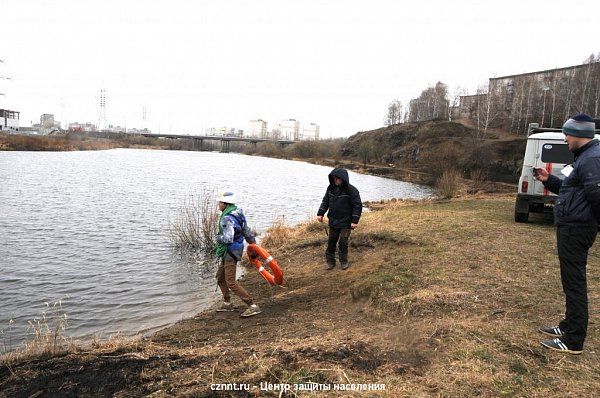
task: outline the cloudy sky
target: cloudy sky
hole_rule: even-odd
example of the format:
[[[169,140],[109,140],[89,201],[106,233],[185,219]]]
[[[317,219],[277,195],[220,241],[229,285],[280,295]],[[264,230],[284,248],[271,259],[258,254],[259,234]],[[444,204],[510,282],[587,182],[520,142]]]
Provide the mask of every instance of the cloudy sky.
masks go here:
[[[238,0],[209,1],[60,0],[54,1],[2,0],[0,75],[12,80],[0,79],[0,107],[21,111],[21,126],[37,122],[41,113],[54,113],[59,121],[98,121],[98,96],[102,87],[107,91],[107,119],[112,124],[142,127],[142,108],[147,107],[147,126],[156,132],[197,133],[203,128],[226,126],[248,130],[248,120],[260,118],[269,121],[269,128],[278,121],[293,118],[307,124],[313,122],[321,125],[322,136],[348,136],[358,131],[382,127],[387,103],[396,98],[405,102],[439,80],[448,84],[452,92],[458,85],[473,92],[490,77],[581,64],[590,54],[600,52],[600,34],[597,21],[600,10],[600,0],[527,1],[423,0],[412,1]]]

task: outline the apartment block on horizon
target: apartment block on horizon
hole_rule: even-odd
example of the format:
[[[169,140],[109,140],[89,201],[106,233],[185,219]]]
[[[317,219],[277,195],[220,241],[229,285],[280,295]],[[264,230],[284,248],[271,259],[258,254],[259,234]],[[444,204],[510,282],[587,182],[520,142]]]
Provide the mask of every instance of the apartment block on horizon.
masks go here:
[[[310,124],[303,126],[303,130],[301,139],[306,140],[319,140],[320,136],[320,127],[318,124],[314,123],[310,123]]]
[[[278,132],[278,138],[286,140],[293,140],[295,141],[300,139],[300,124],[298,120],[292,119],[289,119],[279,122],[274,130]]]
[[[267,127],[267,122],[261,119],[256,119],[258,120],[250,120],[249,125],[249,129],[248,136],[252,137],[261,138],[268,138]]]

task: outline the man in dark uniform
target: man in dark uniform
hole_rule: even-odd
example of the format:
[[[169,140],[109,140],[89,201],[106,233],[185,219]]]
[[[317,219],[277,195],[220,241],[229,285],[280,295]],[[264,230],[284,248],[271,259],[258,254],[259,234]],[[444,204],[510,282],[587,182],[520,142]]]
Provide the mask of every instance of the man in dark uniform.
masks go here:
[[[362,203],[359,192],[354,186],[350,185],[348,173],[344,168],[335,168],[329,175],[329,184],[317,214],[317,221],[322,222],[325,214],[328,210],[329,226],[329,233],[328,244],[326,252],[327,270],[331,270],[336,266],[335,251],[339,241],[339,258],[342,270],[346,270],[349,266],[348,259],[348,243],[351,230],[357,227],[362,211]]]
[[[600,218],[600,148],[598,140],[594,139],[595,133],[594,119],[584,114],[580,114],[566,121],[562,129],[570,151],[575,154],[573,166],[567,166],[562,170],[566,177],[563,181],[541,168],[535,169],[534,176],[551,192],[558,194],[554,209],[558,252],[563,290],[566,297],[566,308],[565,317],[557,326],[543,327],[538,331],[555,338],[541,341],[542,346],[557,351],[573,354],[581,354],[588,327],[588,306],[586,272],[588,252],[596,237]]]

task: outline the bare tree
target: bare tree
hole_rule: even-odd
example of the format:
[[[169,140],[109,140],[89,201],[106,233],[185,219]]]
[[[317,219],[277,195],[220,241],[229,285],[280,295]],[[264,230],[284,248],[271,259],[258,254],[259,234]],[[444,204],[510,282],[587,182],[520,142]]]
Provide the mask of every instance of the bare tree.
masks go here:
[[[460,100],[461,96],[465,96],[469,94],[467,89],[463,87],[457,86],[454,90],[451,101],[449,101],[448,118],[449,121],[452,121],[452,117],[453,117],[452,113],[453,109],[456,109],[460,104]]]
[[[359,145],[357,149],[357,153],[363,162],[363,165],[366,166],[374,155],[375,146],[372,139],[363,139]]]
[[[480,141],[486,138],[489,129],[499,116],[501,113],[499,90],[494,88],[495,89],[488,90],[488,84],[483,84],[478,87],[477,93],[476,112],[477,131],[475,138]]]
[[[409,104],[410,109],[409,118],[410,121],[441,120],[447,119],[448,109],[449,105],[447,85],[439,81],[435,86],[431,86],[422,91],[420,96],[416,99],[411,100]]]
[[[401,101],[395,99],[389,104],[385,121],[385,125],[388,126],[401,123],[402,119],[402,114],[403,107]]]

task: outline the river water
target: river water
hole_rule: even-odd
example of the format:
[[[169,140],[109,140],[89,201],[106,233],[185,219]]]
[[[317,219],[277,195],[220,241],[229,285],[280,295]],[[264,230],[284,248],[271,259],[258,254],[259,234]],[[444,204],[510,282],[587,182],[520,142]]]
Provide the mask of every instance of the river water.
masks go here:
[[[284,216],[287,224],[300,223],[315,214],[328,183],[327,176],[331,168],[306,163],[234,154],[199,152],[117,149],[105,151],[57,152],[0,152],[0,352],[17,346],[26,335],[33,332],[29,322],[66,313],[68,322],[66,335],[77,338],[87,338],[94,334],[105,337],[116,332],[131,334],[153,330],[189,316],[213,304],[218,298],[215,288],[214,268],[173,251],[168,238],[169,220],[173,220],[186,197],[204,190],[235,190],[239,204],[246,212],[249,224],[259,232],[264,232],[277,216]],[[431,195],[430,189],[412,184],[350,172],[350,182],[359,189],[363,201],[393,198],[421,198]],[[56,305],[60,301],[62,312]]]

